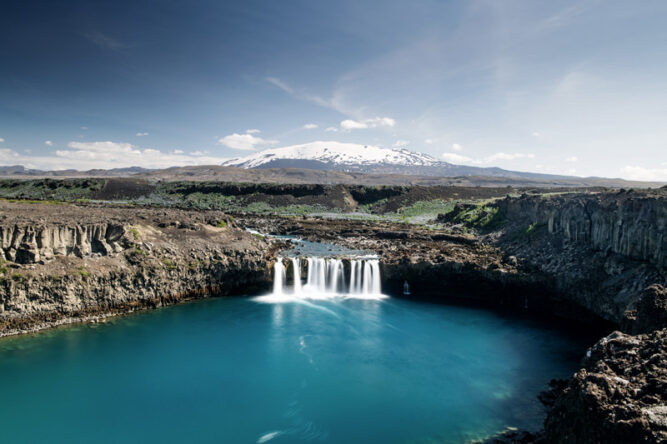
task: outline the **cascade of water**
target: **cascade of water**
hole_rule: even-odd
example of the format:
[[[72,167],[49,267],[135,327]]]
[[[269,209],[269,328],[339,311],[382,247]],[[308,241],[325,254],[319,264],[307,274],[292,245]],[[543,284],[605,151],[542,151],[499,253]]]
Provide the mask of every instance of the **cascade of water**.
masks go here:
[[[292,258],[291,260],[293,268],[294,288],[294,293],[299,295],[302,291],[301,277],[300,258]]]
[[[275,264],[274,269],[274,273],[273,294],[283,294],[283,283],[285,280],[285,269],[282,258],[278,257]]]
[[[349,292],[351,293],[355,293],[356,289],[356,272],[358,265],[359,261],[357,260],[351,260],[350,263],[350,273]]]
[[[317,288],[318,292],[323,293],[326,291],[326,260],[320,257],[317,261]]]
[[[327,262],[328,280],[328,284],[327,289],[329,292],[336,293],[338,292],[338,287],[340,275],[342,271],[342,261],[339,259],[329,259]]]
[[[372,273],[371,293],[377,295],[381,294],[381,280],[379,264],[379,260],[369,260]]]
[[[307,259],[308,269],[307,279],[306,283],[307,287],[311,288],[314,284],[316,276],[315,263],[315,259],[310,257]]]
[[[290,258],[293,270],[293,294],[301,295],[311,292],[315,293],[342,294],[347,291],[352,294],[371,295],[381,295],[381,281],[379,259],[350,259],[350,277],[346,279],[344,265],[342,259],[310,257],[307,260],[307,279],[304,285],[301,280],[301,260],[297,258]],[[283,295],[286,291],[286,270],[283,259],[278,257],[274,267],[273,295]]]
[[[338,260],[338,266],[336,275],[335,280],[336,278],[336,287],[339,293],[346,293],[345,268],[342,260]]]
[[[364,261],[363,274],[363,289],[362,294],[370,294],[371,290],[372,272],[370,264],[368,260]]]
[[[356,283],[353,293],[358,294],[362,293],[363,275],[363,261],[358,261],[358,264],[356,268],[356,279],[355,277]]]

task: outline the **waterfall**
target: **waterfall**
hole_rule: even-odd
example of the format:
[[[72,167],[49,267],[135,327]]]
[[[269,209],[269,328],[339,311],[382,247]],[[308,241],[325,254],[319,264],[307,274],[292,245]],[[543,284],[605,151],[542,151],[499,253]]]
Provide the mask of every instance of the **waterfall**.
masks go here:
[[[350,281],[349,290],[350,294],[362,294],[363,273],[363,269],[365,261],[359,260],[352,260],[351,263]]]
[[[344,291],[343,286],[340,282],[343,276],[343,265],[342,260],[338,259],[331,259],[327,262],[328,272],[328,282],[327,291],[334,293],[340,292]]]
[[[278,257],[275,264],[274,269],[274,277],[273,294],[283,294],[283,284],[285,280],[285,269],[282,258]]]
[[[375,258],[354,258],[349,260],[349,276],[345,276],[347,272],[344,259],[338,258],[308,257],[303,260],[296,258],[290,258],[293,270],[293,285],[290,289],[286,284],[286,272],[282,258],[278,258],[274,268],[274,280],[273,295],[282,295],[292,294],[302,297],[331,295],[364,297],[381,295],[381,278],[379,260]],[[306,280],[304,284],[301,280],[302,264],[307,267]]]
[[[381,294],[381,280],[379,264],[379,260],[369,260],[368,262],[370,265],[372,277],[371,284],[371,294]]]
[[[294,294],[300,294],[302,290],[301,280],[301,276],[300,259],[296,258],[292,258],[291,260],[293,268],[294,290]]]

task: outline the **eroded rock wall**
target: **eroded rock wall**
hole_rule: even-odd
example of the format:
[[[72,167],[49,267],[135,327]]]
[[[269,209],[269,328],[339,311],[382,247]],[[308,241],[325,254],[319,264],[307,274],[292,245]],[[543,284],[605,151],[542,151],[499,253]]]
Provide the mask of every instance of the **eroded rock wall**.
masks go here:
[[[497,204],[502,215],[511,222],[523,221],[534,224],[544,224],[550,234],[591,247],[598,251],[616,253],[632,259],[648,261],[664,269],[667,247],[664,235],[667,218],[667,193],[629,192],[612,193],[541,196],[523,196],[519,198],[508,198],[501,200]]]
[[[58,256],[75,256],[81,258],[94,255],[105,256],[122,251],[128,246],[127,242],[123,242],[123,237],[126,233],[126,227],[119,224],[100,223],[102,224],[50,225],[24,225],[0,226],[0,259],[11,261],[22,264],[27,264],[50,260]]]

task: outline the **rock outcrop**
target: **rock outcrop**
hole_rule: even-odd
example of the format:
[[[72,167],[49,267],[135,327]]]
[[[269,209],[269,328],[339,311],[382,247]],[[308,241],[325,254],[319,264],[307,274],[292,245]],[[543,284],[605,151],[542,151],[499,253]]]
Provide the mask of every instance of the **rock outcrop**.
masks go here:
[[[580,443],[592,444],[601,443],[667,443],[667,350],[667,328],[643,335],[633,336],[615,332],[601,340],[588,351],[583,363],[583,368],[572,377],[563,393],[557,398],[545,424],[545,437],[547,442],[575,444]]]

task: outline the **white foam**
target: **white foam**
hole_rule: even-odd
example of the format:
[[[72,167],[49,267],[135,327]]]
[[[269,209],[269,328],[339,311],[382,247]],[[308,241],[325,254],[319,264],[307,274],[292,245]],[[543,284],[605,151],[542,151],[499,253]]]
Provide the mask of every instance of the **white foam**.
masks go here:
[[[273,431],[268,433],[267,433],[258,438],[257,443],[259,444],[267,442],[280,435],[284,432],[280,431]]]

